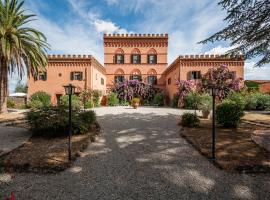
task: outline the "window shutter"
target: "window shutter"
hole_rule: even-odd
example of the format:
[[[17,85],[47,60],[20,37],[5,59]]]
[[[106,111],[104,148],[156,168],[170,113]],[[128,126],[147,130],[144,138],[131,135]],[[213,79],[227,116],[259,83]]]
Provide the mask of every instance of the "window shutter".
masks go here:
[[[70,80],[74,80],[74,72],[71,72],[70,75]]]
[[[147,55],[147,62],[149,65],[150,61],[150,55]]]
[[[116,63],[116,55],[114,55],[113,58],[113,63],[117,64]]]
[[[44,81],[48,80],[47,79],[47,72],[44,72]]]
[[[124,64],[125,63],[124,59],[124,55],[122,54],[121,58],[122,56],[122,63]]]
[[[154,58],[154,62],[156,65],[157,61],[157,55],[155,55]]]
[[[130,63],[134,64],[132,63],[134,63],[133,58],[133,54],[131,54],[130,61]]]
[[[84,73],[80,72],[80,82],[83,78],[83,74]]]
[[[141,63],[141,55],[139,55],[139,63]]]

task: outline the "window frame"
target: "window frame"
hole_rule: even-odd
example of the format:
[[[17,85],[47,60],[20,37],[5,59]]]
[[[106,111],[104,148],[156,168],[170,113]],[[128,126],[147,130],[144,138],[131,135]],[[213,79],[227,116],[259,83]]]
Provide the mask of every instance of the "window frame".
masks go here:
[[[47,72],[45,72],[39,71],[38,73],[37,80],[42,81],[46,81],[47,79]]]
[[[130,75],[130,80],[136,80],[141,82],[142,80],[142,76],[141,75],[133,74],[135,75]],[[138,77],[138,79],[134,79],[134,77]]]
[[[124,54],[115,54],[115,64],[124,64]],[[121,62],[118,62],[118,56],[122,56],[120,57],[123,59],[119,60]]]
[[[83,72],[81,71],[72,71],[70,74],[71,77],[70,78],[71,81],[75,81],[73,80],[78,81],[82,81],[83,79]],[[78,76],[79,74],[79,78]],[[76,77],[78,78],[75,78]]]
[[[114,83],[121,83],[125,81],[125,79],[124,75],[115,75],[114,78]],[[122,80],[120,80],[116,77],[121,77]]]
[[[155,75],[149,75],[147,78],[147,83],[151,85],[157,85],[157,76]],[[150,78],[154,78],[154,82],[153,83],[151,82],[150,84]]]
[[[200,80],[202,77],[201,71],[190,71],[189,74],[190,72],[189,76],[189,80]]]
[[[104,82],[104,78],[101,77],[101,85],[104,85],[105,81]]]
[[[167,83],[169,85],[171,85],[171,78],[168,78]]]
[[[157,64],[157,54],[148,54],[148,64]],[[154,62],[150,62],[150,59],[153,55],[154,57]]]
[[[141,55],[139,54],[131,54],[131,63],[134,64],[140,64],[141,62]],[[137,61],[139,62],[134,62],[135,60],[134,61],[134,56],[138,56],[138,60]]]

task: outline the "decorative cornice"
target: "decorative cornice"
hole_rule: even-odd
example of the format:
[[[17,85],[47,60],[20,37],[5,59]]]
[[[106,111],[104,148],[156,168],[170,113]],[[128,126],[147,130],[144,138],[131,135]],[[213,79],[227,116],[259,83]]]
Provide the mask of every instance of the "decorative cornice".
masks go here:
[[[138,38],[152,38],[150,39],[155,38],[161,38],[165,39],[164,38],[168,39],[168,35],[167,33],[163,34],[107,34],[105,32],[104,36],[104,39],[113,38],[121,38],[119,39],[126,38],[133,38],[131,39]]]
[[[66,54],[68,55],[64,54],[57,54],[59,55],[54,54],[51,54],[47,55],[47,56],[49,60],[54,59],[90,59],[93,57],[90,55],[74,55]]]
[[[163,40],[153,41],[144,41],[142,40],[138,41],[130,40],[132,41],[118,40],[111,40],[107,41],[104,41],[104,46],[107,47],[168,47],[168,41]]]
[[[191,66],[195,67],[197,66],[199,67],[204,66],[202,67],[216,66],[221,64],[225,64],[229,66],[243,66],[244,64],[244,58],[241,54],[241,56],[237,56],[221,55],[215,54],[217,55],[212,54],[210,55],[206,54],[203,54],[199,55],[181,55],[176,58],[169,66],[164,72],[164,74],[166,74],[174,69],[179,63],[179,67],[181,65],[182,67],[187,66],[187,67]]]

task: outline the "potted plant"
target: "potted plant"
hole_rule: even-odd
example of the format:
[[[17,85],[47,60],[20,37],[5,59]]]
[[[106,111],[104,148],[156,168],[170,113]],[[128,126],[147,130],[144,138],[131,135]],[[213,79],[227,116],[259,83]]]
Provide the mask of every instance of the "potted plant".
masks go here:
[[[137,109],[139,105],[140,101],[140,99],[138,98],[133,98],[131,102],[132,107],[135,109]]]
[[[198,106],[199,110],[203,111],[202,112],[202,117],[204,118],[208,118],[208,117],[210,113],[212,103],[212,99],[211,98],[208,94],[205,94],[201,96],[201,99]]]

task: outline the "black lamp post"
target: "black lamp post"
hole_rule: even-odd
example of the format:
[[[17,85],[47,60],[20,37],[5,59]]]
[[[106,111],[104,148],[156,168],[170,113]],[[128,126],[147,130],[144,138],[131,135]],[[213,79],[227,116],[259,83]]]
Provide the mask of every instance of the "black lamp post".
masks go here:
[[[215,153],[216,149],[215,144],[216,139],[215,126],[215,102],[216,96],[217,96],[219,91],[218,88],[217,88],[213,86],[214,87],[209,88],[209,92],[212,97],[212,159],[215,160],[216,158]]]
[[[69,136],[68,151],[68,156],[70,162],[71,160],[71,139],[72,129],[71,118],[72,110],[71,101],[71,97],[75,92],[75,86],[71,85],[73,84],[69,84],[65,86],[64,87],[66,95],[70,96],[69,97],[69,121],[68,128]]]

